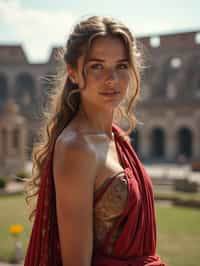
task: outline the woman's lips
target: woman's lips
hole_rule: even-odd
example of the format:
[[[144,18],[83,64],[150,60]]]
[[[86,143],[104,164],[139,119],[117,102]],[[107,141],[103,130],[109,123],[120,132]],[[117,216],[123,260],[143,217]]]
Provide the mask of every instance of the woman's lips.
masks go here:
[[[119,94],[121,92],[117,91],[106,91],[108,92],[104,92],[100,93],[101,95],[106,96],[114,96]]]

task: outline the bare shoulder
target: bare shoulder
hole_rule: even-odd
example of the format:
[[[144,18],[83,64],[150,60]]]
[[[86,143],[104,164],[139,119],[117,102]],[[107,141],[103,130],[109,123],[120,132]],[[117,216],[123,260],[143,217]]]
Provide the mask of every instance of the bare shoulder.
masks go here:
[[[63,266],[66,265],[91,265],[93,241],[93,207],[94,185],[96,173],[96,155],[92,145],[85,140],[82,136],[68,132],[66,134],[62,134],[58,139],[55,145],[53,163],[53,174],[55,186],[56,196],[57,217],[58,221],[59,234],[61,245],[61,249]],[[70,243],[70,245],[66,245],[66,243]]]
[[[95,149],[91,142],[89,142],[81,135],[75,132],[68,132],[65,134],[60,135],[56,142],[54,152],[54,158],[53,163],[56,176],[62,176],[63,174],[71,176],[80,176],[80,172],[85,177],[89,177],[95,175],[96,170],[97,166],[96,153]]]

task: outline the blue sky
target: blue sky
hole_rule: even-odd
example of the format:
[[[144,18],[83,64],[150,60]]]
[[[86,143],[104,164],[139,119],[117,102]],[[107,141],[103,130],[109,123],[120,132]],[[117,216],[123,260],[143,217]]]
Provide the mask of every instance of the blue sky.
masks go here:
[[[200,30],[200,0],[171,0],[165,1],[159,0],[142,0],[138,1],[132,0],[79,0],[6,0],[0,0],[0,44],[22,44],[23,47],[30,61],[35,62],[46,61],[52,46],[59,45],[64,45],[69,31],[74,24],[81,19],[90,15],[107,15],[119,18],[131,28],[134,33],[138,36],[179,32],[195,30]]]

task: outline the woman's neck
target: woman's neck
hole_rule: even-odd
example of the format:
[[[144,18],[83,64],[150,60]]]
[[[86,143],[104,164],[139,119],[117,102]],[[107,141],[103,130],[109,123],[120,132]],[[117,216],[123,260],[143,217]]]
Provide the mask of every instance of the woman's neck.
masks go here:
[[[78,110],[77,117],[80,126],[83,130],[87,130],[90,133],[95,134],[99,134],[106,135],[110,138],[112,139],[113,137],[112,130],[113,116],[113,112],[112,110],[106,111],[108,110],[98,110],[93,108],[89,108],[89,106],[85,107],[87,106],[80,105],[79,112]]]

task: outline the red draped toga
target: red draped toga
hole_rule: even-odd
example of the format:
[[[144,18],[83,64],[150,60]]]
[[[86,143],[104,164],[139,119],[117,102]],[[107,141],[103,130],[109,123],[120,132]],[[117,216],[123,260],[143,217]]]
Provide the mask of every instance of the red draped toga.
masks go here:
[[[122,134],[124,132],[114,124],[111,130],[113,130],[116,148],[124,170],[124,175],[127,181],[128,187],[128,197],[124,209],[119,217],[115,222],[112,227],[106,235],[102,245],[93,250],[92,266],[167,266],[156,254],[156,224],[153,192],[151,180],[130,144],[125,139]],[[36,213],[31,236],[25,260],[25,266],[62,266],[56,211],[55,184],[54,184],[52,167],[53,149],[52,149],[41,175],[41,181],[36,209]],[[115,231],[122,225],[123,226],[114,244],[112,255],[108,254],[107,250],[110,242]],[[94,208],[101,198],[107,187],[95,197]]]

